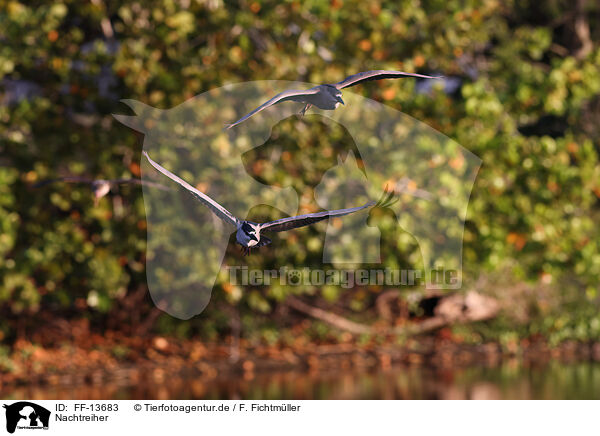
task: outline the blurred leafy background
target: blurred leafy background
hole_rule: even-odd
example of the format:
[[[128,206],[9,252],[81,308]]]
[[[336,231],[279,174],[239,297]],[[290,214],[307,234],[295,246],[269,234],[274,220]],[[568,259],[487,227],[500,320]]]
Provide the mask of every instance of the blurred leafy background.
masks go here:
[[[0,1],[0,314],[0,335],[5,342],[55,319],[85,319],[100,328],[145,326],[163,334],[196,335],[214,339],[229,331],[232,307],[239,316],[248,339],[279,340],[288,319],[281,309],[282,298],[271,288],[232,290],[225,277],[216,285],[211,303],[202,315],[186,323],[155,313],[145,291],[146,224],[141,189],[125,186],[102,200],[97,208],[85,186],[57,184],[34,190],[31,185],[37,181],[70,173],[102,178],[139,177],[142,136],[116,121],[111,113],[132,114],[119,100],[127,97],[166,110],[198,94],[229,83],[253,80],[282,79],[318,83],[335,82],[350,74],[371,69],[390,69],[446,75],[444,86],[407,80],[381,81],[355,90],[426,122],[484,160],[473,189],[464,233],[464,282],[509,303],[503,315],[491,324],[475,325],[464,337],[501,340],[544,332],[558,342],[567,339],[600,339],[599,288],[600,280],[600,5],[596,2],[556,0],[378,1],[255,1],[187,0],[111,1],[95,0],[56,2]],[[306,289],[315,304],[335,304],[351,316],[373,320],[373,305],[382,288],[370,287],[337,292]],[[314,174],[302,167],[300,157],[311,144],[287,150],[285,173],[294,175],[293,186],[301,190],[314,185]],[[298,265],[320,263],[321,252],[292,250],[287,259]],[[333,148],[310,158],[323,171],[338,153]],[[295,233],[299,247],[309,246],[319,231],[309,228]],[[381,249],[393,258],[411,256],[387,245]],[[317,326],[310,332],[318,338],[324,334]],[[266,173],[265,180],[277,180],[277,174]],[[260,257],[250,259],[260,268]]]

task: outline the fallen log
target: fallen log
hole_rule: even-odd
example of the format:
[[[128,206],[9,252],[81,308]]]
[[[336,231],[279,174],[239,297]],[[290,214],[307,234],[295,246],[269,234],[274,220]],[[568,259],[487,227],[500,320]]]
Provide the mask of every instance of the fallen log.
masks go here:
[[[418,335],[433,331],[454,323],[466,323],[490,319],[496,316],[499,310],[499,304],[494,298],[482,295],[473,290],[464,294],[458,293],[449,295],[440,299],[438,306],[434,310],[435,315],[420,322],[405,326],[386,328],[375,328],[371,326],[353,321],[336,314],[308,304],[293,296],[286,298],[286,305],[297,311],[322,321],[341,330],[356,334],[384,334],[407,335]]]

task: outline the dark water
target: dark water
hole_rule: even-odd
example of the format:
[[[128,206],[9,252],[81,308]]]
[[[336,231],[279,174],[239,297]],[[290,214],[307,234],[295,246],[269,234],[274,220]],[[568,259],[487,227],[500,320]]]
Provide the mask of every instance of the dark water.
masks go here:
[[[2,391],[0,396],[5,399],[234,399],[600,399],[600,363],[554,364],[536,367],[525,367],[513,362],[492,368],[476,367],[453,369],[435,369],[412,367],[365,373],[344,372],[333,374],[292,373],[249,375],[231,378],[201,379],[183,379],[166,377],[164,382],[158,383],[142,380],[136,384],[110,383],[94,386],[52,387],[20,387]]]

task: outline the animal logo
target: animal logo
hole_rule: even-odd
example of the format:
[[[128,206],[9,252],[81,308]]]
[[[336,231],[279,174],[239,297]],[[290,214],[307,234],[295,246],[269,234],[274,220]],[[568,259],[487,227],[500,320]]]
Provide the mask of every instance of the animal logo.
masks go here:
[[[469,197],[481,160],[454,141],[427,125],[392,108],[350,92],[344,92],[345,105],[332,111],[313,106],[313,116],[343,126],[353,140],[356,152],[337,165],[346,166],[347,171],[329,170],[315,191],[315,204],[326,211],[358,207],[380,198],[387,184],[394,187],[398,202],[390,206],[397,218],[397,224],[416,241],[426,272],[438,268],[461,271],[462,262],[462,236]],[[117,120],[143,134],[143,149],[161,166],[210,198],[241,221],[252,221],[248,214],[257,206],[271,207],[282,218],[298,216],[299,193],[285,180],[280,186],[266,184],[248,174],[242,156],[270,140],[273,127],[283,120],[296,116],[303,102],[271,105],[252,117],[253,122],[243,122],[233,129],[223,130],[222,126],[236,117],[240,107],[258,106],[266,97],[288,89],[306,88],[306,84],[296,84],[280,81],[263,81],[229,85],[203,93],[171,109],[160,110],[132,100],[124,100],[136,115],[114,115]],[[150,294],[158,307],[175,317],[187,319],[202,312],[210,300],[212,289],[219,275],[223,273],[222,265],[226,250],[236,238],[228,225],[207,207],[200,207],[189,194],[189,189],[180,189],[175,193],[154,189],[142,184],[148,226],[146,268]],[[343,266],[380,262],[380,227],[367,224],[368,213],[356,213],[328,220],[322,262]],[[145,157],[141,159],[142,179],[156,180],[156,170]],[[248,229],[248,246],[255,230]],[[398,241],[398,250],[403,249],[405,241]],[[459,278],[450,286],[461,287]]]
[[[8,433],[14,433],[16,429],[48,429],[51,412],[45,408],[35,403],[25,401],[21,401],[8,405],[4,404],[6,419],[6,429]]]

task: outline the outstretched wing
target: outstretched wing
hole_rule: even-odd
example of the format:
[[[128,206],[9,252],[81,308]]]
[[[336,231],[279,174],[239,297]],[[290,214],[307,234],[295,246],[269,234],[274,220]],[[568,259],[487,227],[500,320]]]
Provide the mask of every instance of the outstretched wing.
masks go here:
[[[373,70],[371,71],[361,72],[350,76],[339,82],[333,85],[338,89],[341,89],[360,84],[361,83],[369,81],[385,79],[393,79],[405,77],[413,77],[433,79],[438,79],[443,77],[431,76],[413,73],[408,73],[400,71],[380,70]]]
[[[278,94],[249,113],[235,122],[231,124],[226,124],[226,129],[229,129],[243,122],[252,116],[261,111],[273,105],[286,101],[294,101],[301,102],[305,101],[305,96],[317,94],[319,91],[316,87],[306,90],[292,90],[284,91]]]
[[[218,217],[224,221],[237,227],[238,219],[226,209],[208,196],[195,188],[151,159],[145,150],[143,153],[148,160],[150,164],[160,172],[168,177],[190,192],[193,196],[210,208]]]
[[[260,224],[260,230],[265,231],[280,232],[313,224],[331,217],[336,217],[350,214],[374,205],[374,202],[370,202],[362,206],[351,208],[320,212],[309,214],[292,217],[284,218],[270,222]]]
[[[46,180],[41,181],[33,185],[34,188],[36,188],[49,184],[57,182],[84,183],[88,183],[89,184],[93,182],[93,179],[88,178],[84,177],[72,176],[64,177]]]

